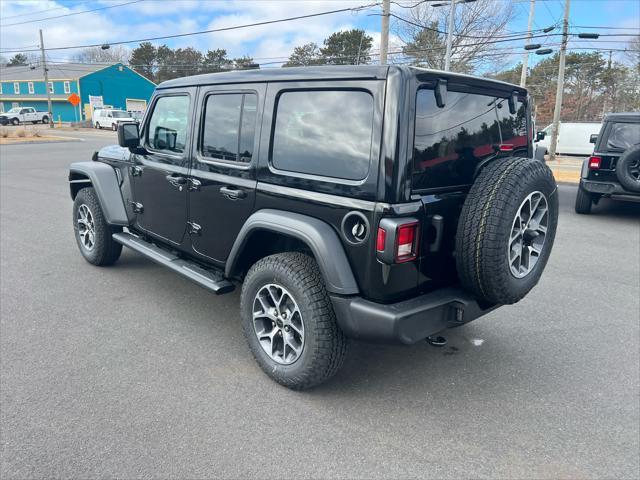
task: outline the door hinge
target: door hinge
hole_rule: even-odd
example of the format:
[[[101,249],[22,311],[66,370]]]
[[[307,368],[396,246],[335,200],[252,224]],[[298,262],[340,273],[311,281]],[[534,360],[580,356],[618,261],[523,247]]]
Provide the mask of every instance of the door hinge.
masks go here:
[[[136,213],[143,213],[144,209],[143,204],[136,202],[131,201],[129,202],[132,207],[133,212]]]
[[[130,172],[132,176],[141,176],[143,171],[143,170],[141,167],[137,166],[133,166],[131,167],[130,168]]]
[[[188,228],[188,233],[191,235],[201,235],[202,229],[202,227],[198,224],[191,222],[187,222]]]

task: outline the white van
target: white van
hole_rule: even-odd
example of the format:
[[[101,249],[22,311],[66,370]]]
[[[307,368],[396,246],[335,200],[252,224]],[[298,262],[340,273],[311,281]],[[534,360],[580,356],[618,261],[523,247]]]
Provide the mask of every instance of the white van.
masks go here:
[[[568,155],[578,155],[589,156],[593,151],[593,145],[590,141],[590,136],[599,132],[601,127],[601,123],[587,122],[581,123],[561,122],[560,125],[556,153]],[[538,132],[536,136],[537,150],[545,149],[545,153],[549,151],[553,125],[549,125],[542,130]]]
[[[136,121],[129,113],[125,111],[117,109],[97,109],[93,112],[92,119],[93,125],[95,129],[109,128],[116,131],[119,122],[130,121]]]

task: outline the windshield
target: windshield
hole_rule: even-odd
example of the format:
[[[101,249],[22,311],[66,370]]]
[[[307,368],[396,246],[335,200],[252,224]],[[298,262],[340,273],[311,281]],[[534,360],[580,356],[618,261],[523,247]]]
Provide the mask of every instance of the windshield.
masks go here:
[[[127,112],[121,111],[112,111],[112,117],[117,118],[130,118],[130,116]]]
[[[508,98],[451,91],[447,91],[445,107],[438,109],[433,89],[422,89],[417,92],[413,160],[413,190],[437,187],[470,184],[476,167],[480,161],[496,155],[502,150],[511,155],[516,150],[528,150],[529,140],[527,132],[527,113],[526,104],[522,101],[517,101],[515,114],[510,114]]]
[[[640,123],[614,123],[611,127],[607,142],[607,149],[618,150],[625,150],[635,145],[640,144]]]

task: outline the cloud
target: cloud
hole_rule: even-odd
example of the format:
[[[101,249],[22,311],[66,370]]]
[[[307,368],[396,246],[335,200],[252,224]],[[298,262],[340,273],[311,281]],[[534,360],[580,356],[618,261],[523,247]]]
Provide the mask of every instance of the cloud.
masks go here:
[[[38,29],[43,28],[46,48],[74,45],[96,44],[228,27],[358,6],[368,4],[368,0],[330,1],[252,1],[234,0],[226,2],[186,0],[179,1],[161,0],[147,0],[122,7],[21,25],[0,28],[0,56],[9,57],[14,54],[1,52],[28,46],[36,49],[39,43]],[[320,43],[334,31],[353,27],[364,20],[369,22],[372,17],[365,17],[366,13],[343,12],[334,14],[281,23],[159,41],[154,44],[166,43],[173,47],[192,47],[202,50],[224,48],[231,57],[249,55],[255,58],[287,58],[295,46],[310,42]],[[0,1],[0,23],[5,24],[67,14],[104,6],[112,6],[113,2],[80,3],[72,6],[51,0],[19,0],[11,2]],[[59,59],[68,59],[77,51],[71,50],[50,51],[49,56]],[[6,19],[4,18],[43,10],[50,11]],[[128,44],[131,49],[137,44]]]

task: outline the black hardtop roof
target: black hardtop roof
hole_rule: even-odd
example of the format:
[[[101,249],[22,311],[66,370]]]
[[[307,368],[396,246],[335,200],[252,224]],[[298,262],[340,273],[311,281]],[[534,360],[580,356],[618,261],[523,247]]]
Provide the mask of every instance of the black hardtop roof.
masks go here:
[[[610,121],[633,122],[640,122],[640,112],[621,112],[617,113],[609,113],[604,116],[604,121]]]
[[[469,80],[479,81],[501,86],[502,89],[506,86],[522,91],[524,88],[497,80],[467,75],[400,65],[385,66],[375,65],[340,65],[338,66],[317,66],[244,70],[204,74],[174,79],[163,82],[157,86],[158,89],[204,85],[221,84],[250,83],[294,81],[320,80],[324,79],[329,80],[382,80],[386,79],[391,69],[401,71],[407,76],[417,76],[425,73],[455,79],[462,81]]]

